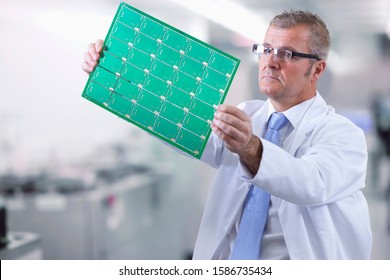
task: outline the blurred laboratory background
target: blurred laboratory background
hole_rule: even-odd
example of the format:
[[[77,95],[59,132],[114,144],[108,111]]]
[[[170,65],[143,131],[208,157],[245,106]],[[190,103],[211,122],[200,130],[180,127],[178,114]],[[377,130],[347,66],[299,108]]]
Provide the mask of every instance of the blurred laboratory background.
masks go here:
[[[81,97],[88,76],[79,68],[89,43],[106,36],[120,0],[0,0],[0,172],[1,240],[0,259],[187,259],[191,256],[207,193],[215,171],[199,162],[179,154],[141,130]],[[367,138],[369,157],[365,194],[369,203],[374,241],[372,259],[390,259],[390,22],[390,0],[267,0],[152,0],[126,0],[127,3],[160,19],[241,59],[240,66],[225,103],[236,105],[244,100],[255,98],[264,99],[257,86],[257,60],[251,53],[251,44],[262,41],[268,23],[275,14],[291,9],[307,9],[319,14],[327,23],[331,33],[332,48],[327,67],[319,85],[319,90],[328,103],[363,129]]]

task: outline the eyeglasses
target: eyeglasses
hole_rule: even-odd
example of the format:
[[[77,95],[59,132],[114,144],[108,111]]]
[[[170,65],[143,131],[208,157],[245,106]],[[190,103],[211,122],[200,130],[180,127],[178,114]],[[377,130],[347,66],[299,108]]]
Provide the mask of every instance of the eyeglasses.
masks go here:
[[[306,58],[315,59],[319,61],[322,59],[317,56],[317,55],[301,53],[285,49],[281,49],[277,48],[267,47],[261,44],[254,44],[252,48],[252,52],[256,55],[260,57],[264,54],[264,55],[268,55],[272,53],[279,59],[282,60],[286,60],[286,61],[290,60],[294,57],[299,57]]]

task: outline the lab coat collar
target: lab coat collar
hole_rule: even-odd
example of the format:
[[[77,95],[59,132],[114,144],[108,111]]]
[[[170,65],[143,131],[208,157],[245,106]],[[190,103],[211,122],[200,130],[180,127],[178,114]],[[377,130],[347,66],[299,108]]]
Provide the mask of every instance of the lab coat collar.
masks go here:
[[[313,99],[314,100],[309,100],[308,107],[304,108],[305,113],[301,119],[302,121],[298,123],[288,114],[290,118],[289,120],[296,130],[296,134],[288,152],[291,154],[295,154],[296,151],[306,137],[307,133],[311,132],[322,118],[325,117],[329,110],[329,107],[318,91]],[[268,118],[273,111],[270,107],[272,105],[268,99],[252,117],[253,125],[253,133],[259,137],[264,135]]]

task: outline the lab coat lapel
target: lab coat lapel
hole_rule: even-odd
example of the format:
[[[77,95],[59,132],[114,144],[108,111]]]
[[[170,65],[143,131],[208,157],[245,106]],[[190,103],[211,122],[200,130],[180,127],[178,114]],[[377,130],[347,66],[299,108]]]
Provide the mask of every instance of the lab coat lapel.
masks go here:
[[[316,126],[322,118],[326,116],[329,110],[324,100],[318,92],[312,104],[308,109],[301,123],[297,129],[296,133],[289,150],[289,153],[293,155],[297,152],[297,149],[301,146],[302,142],[307,138],[307,134],[311,133]]]
[[[267,120],[268,106],[268,102],[265,102],[263,106],[252,116],[252,130],[253,134],[259,137],[263,137],[265,134]]]

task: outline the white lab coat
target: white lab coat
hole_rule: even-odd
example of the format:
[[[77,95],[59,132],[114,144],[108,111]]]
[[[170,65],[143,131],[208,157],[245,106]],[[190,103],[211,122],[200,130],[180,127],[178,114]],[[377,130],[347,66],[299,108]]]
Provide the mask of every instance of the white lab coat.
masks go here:
[[[231,153],[215,134],[211,135],[201,159],[218,170],[213,186],[210,190],[202,219],[194,252],[194,259],[218,259],[225,246],[229,246],[228,236],[239,214],[248,190],[248,186],[252,183],[263,188],[274,196],[274,205],[277,209],[288,252],[291,259],[370,259],[372,239],[367,203],[361,191],[365,184],[367,157],[367,148],[364,134],[360,129],[347,119],[335,113],[334,109],[326,104],[323,98],[318,93],[305,115],[301,124],[296,130],[290,149],[286,151],[262,138],[264,149],[259,170],[255,176],[251,176],[236,154]],[[249,101],[239,105],[251,118],[253,133],[259,136],[264,134],[267,117],[268,103],[261,101]]]

